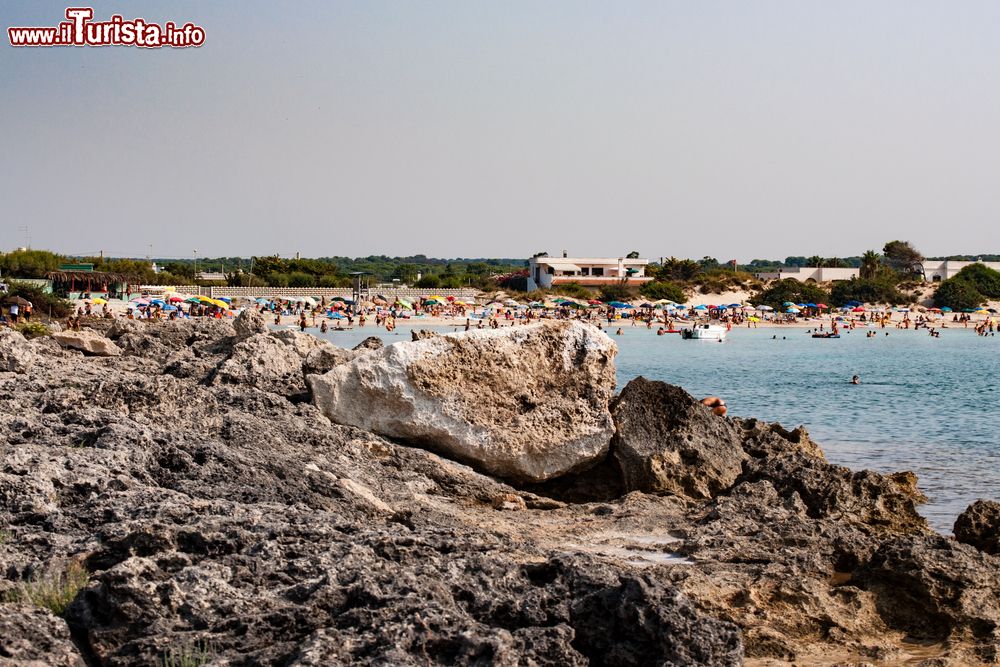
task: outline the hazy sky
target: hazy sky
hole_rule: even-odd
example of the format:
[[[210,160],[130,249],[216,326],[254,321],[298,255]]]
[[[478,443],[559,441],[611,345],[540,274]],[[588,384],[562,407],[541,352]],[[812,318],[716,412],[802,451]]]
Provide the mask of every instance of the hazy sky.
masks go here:
[[[909,239],[926,254],[1000,252],[1000,2],[989,1],[637,1],[535,0],[216,2],[89,2],[100,20],[116,13],[157,22],[194,22],[206,27],[207,43],[199,49],[76,48],[12,49],[6,39],[7,26],[58,24],[67,3],[4,0],[0,6],[4,35],[0,55],[0,249],[22,245],[27,224],[33,247],[76,253],[167,256],[272,254],[339,255],[526,256],[541,250],[579,255],[715,256],[723,260],[802,255],[851,256],[895,238]]]

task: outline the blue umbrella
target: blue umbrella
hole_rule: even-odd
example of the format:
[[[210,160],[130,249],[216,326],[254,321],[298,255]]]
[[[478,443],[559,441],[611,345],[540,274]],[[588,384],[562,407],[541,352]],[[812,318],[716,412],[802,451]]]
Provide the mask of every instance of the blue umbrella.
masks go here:
[[[694,307],[694,310],[708,310],[708,307],[705,305],[699,305]]]
[[[804,307],[815,308],[818,306],[814,303],[808,303],[804,305]]]
[[[167,305],[162,308],[162,310],[166,312],[171,311],[176,311],[178,307],[171,305]]]
[[[946,307],[942,307],[941,310],[943,312],[953,312],[953,309],[949,307],[945,306]]]
[[[740,304],[730,304],[729,303],[728,308],[735,309],[741,308],[743,306]]]
[[[614,308],[630,308],[632,307],[628,304],[621,302],[617,301],[613,301],[608,304],[609,305]]]
[[[223,301],[227,303],[231,303],[232,299],[228,297],[219,297],[219,300]]]
[[[163,307],[167,305],[163,300],[157,299],[152,299],[149,304],[156,305]]]
[[[339,312],[335,311],[329,316],[335,319],[346,319],[346,317],[342,314]]]
[[[797,305],[792,302],[788,301],[787,301],[782,304],[782,305],[788,307]]]

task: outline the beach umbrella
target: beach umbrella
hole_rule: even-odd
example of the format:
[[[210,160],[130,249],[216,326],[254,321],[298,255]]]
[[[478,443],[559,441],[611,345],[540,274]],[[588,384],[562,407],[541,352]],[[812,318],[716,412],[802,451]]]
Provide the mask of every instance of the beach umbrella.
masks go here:
[[[961,310],[961,312],[966,313],[971,313],[975,312],[975,310],[970,308],[965,308]]]
[[[166,312],[175,311],[177,310],[177,307],[173,305],[167,305],[162,308],[162,310]]]
[[[696,306],[692,309],[702,311],[710,309],[705,305],[703,304],[701,305]]]
[[[751,316],[747,318],[748,321],[753,322],[759,322],[760,320],[760,318],[755,316]]]
[[[180,303],[184,301],[184,299],[179,296],[176,295],[169,297],[168,301],[171,303]]]
[[[407,310],[412,310],[413,308],[412,304],[408,301],[404,299],[397,299],[396,304]]]
[[[151,299],[149,303],[153,305],[161,306],[162,307],[167,305],[163,300],[159,299]]]
[[[795,314],[801,313],[800,309],[797,308],[793,306],[788,308],[787,307],[786,313]]]
[[[740,304],[730,304],[726,307],[732,309],[738,309],[742,307],[742,305]]]
[[[653,304],[647,302],[642,304],[638,307],[643,308],[653,308]]]
[[[334,319],[346,319],[346,317],[341,313],[336,311],[331,313],[330,317]]]
[[[860,313],[866,312],[864,308],[860,306],[857,306],[853,308],[852,307],[851,312]]]
[[[803,307],[816,308],[817,306],[817,304],[813,303],[807,303],[800,306]]]
[[[219,300],[223,301],[227,303],[231,303],[232,301],[232,299],[228,297],[219,297]]]
[[[977,314],[989,314],[990,311],[989,311],[985,309],[980,309],[975,311],[973,311]]]
[[[953,309],[949,307],[945,306],[940,309],[942,313],[943,312],[953,312]]]
[[[796,306],[796,304],[792,302],[788,301],[782,303],[782,305],[785,307],[791,307]]]
[[[998,313],[997,309],[992,308],[988,308],[990,309],[987,309],[987,312],[992,314],[996,314]]]
[[[829,308],[826,304],[820,303],[821,304],[816,304],[816,306],[815,307],[819,309],[825,309]]]
[[[773,307],[766,305],[760,305],[762,306],[757,306],[756,310],[763,311],[774,311]]]
[[[100,298],[96,298],[92,300],[92,304],[100,305],[108,303],[106,299]]]

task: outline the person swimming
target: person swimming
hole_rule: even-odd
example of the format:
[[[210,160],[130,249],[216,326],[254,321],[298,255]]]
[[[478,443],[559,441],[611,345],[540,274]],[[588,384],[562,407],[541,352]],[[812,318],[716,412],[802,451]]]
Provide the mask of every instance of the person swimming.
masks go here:
[[[861,383],[860,377],[858,375],[854,375],[851,380],[850,383],[856,385],[860,385]]]

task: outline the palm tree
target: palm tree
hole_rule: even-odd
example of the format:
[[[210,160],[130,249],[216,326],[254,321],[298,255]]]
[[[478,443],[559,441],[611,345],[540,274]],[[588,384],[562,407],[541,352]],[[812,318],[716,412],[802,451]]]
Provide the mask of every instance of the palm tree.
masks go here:
[[[818,256],[813,256],[807,259],[808,266],[820,268],[824,266],[824,261],[822,257]]]
[[[863,279],[871,279],[875,277],[881,265],[881,256],[875,250],[868,250],[861,256],[860,277]]]

